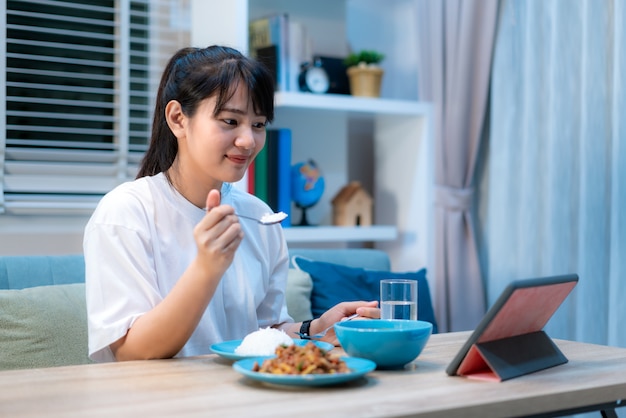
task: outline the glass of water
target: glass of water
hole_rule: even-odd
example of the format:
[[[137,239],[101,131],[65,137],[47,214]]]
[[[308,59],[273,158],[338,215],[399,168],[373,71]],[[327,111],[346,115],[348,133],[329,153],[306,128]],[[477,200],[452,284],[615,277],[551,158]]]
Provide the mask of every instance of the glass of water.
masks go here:
[[[384,279],[380,281],[380,297],[381,319],[394,319],[417,320],[417,303],[418,283],[416,280],[402,279]]]

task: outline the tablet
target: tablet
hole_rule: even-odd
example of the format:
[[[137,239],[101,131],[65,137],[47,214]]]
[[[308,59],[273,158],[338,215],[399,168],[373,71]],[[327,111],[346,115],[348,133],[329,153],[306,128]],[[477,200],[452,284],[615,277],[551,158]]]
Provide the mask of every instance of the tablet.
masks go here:
[[[504,290],[446,369],[446,373],[451,376],[457,375],[486,380],[504,380],[567,362],[567,360],[548,336],[543,332],[543,328],[578,282],[578,276],[574,274],[512,281]]]

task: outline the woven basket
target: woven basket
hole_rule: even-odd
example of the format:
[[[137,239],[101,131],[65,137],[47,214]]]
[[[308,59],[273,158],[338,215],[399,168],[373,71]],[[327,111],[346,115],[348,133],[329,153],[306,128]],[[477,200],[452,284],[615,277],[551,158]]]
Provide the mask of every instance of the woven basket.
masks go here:
[[[349,79],[350,89],[352,96],[375,97],[379,97],[380,93],[382,78],[384,71],[378,67],[370,67],[355,66],[347,68],[347,72]]]

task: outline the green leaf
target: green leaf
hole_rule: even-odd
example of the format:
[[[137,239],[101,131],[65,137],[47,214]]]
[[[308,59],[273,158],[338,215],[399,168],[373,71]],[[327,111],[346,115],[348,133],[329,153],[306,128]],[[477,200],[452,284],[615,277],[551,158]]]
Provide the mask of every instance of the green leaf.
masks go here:
[[[344,60],[344,64],[348,67],[357,65],[362,62],[369,64],[377,64],[381,62],[384,58],[384,54],[378,52],[373,50],[361,50],[361,51],[354,53],[349,54]]]

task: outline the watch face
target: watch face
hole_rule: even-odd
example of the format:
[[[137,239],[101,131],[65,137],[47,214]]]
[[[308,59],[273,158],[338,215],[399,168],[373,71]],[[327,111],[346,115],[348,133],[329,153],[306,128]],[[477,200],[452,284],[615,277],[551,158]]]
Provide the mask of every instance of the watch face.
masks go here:
[[[305,80],[306,86],[308,90],[314,93],[326,93],[328,90],[330,85],[328,76],[326,72],[323,68],[317,67],[310,67],[306,72],[305,76]]]

